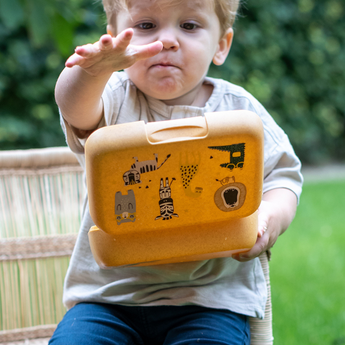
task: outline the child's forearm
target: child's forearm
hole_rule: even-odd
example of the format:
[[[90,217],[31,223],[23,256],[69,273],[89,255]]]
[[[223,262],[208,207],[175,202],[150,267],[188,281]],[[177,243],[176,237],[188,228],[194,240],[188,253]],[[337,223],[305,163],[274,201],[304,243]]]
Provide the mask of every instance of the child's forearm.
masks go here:
[[[71,68],[65,68],[62,72],[57,82],[55,90],[55,95],[56,101],[65,120],[74,127],[83,130],[90,130],[96,128],[103,114],[103,105],[101,99],[103,91],[108,80],[111,75],[91,76],[90,74],[86,73],[84,69],[78,66],[75,66]]]
[[[281,235],[288,228],[295,216],[297,205],[297,198],[295,194],[291,190],[284,188],[280,188],[276,189],[272,189],[264,194],[262,200],[269,203],[271,209],[273,209],[273,213],[270,220],[275,223],[278,229],[280,230],[278,235]]]

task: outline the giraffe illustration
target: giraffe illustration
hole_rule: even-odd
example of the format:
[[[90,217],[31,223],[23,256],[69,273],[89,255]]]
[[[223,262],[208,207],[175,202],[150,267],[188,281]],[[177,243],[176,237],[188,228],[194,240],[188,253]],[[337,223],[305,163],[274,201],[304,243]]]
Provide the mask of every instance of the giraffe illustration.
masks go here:
[[[190,184],[193,179],[197,174],[199,170],[199,166],[201,159],[199,153],[194,153],[186,152],[184,153],[180,153],[180,169],[183,187],[186,195],[190,197],[199,197],[203,191],[203,187],[196,187],[193,191]]]

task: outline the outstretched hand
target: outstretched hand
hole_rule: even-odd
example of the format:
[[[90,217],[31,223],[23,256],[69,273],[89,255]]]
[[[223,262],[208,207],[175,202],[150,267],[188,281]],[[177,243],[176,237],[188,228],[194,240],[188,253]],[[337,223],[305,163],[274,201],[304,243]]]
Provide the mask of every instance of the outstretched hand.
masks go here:
[[[114,38],[108,34],[101,36],[100,40],[94,43],[81,46],[76,48],[74,54],[68,58],[65,65],[70,68],[77,65],[84,69],[89,74],[93,76],[97,76],[101,74],[109,74],[129,67],[139,60],[151,57],[159,53],[163,48],[162,42],[158,41],[145,45],[130,45],[130,42],[133,36],[133,29],[126,29]]]

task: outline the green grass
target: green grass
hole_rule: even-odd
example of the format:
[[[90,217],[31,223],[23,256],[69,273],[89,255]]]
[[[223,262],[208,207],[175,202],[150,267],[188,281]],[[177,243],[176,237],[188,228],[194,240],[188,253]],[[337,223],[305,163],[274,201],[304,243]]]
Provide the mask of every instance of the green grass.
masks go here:
[[[273,308],[273,328],[276,345],[340,345],[345,344],[345,180],[305,184],[297,214],[295,219],[285,234],[281,236],[272,250],[271,273]]]

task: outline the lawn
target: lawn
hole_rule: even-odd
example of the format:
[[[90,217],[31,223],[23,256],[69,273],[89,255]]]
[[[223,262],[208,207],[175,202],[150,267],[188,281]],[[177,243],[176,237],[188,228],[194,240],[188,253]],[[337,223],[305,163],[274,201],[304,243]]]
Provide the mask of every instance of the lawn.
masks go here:
[[[336,181],[314,182],[305,183],[298,211],[295,219],[286,233],[281,236],[272,250],[272,260],[270,264],[273,306],[273,328],[276,345],[340,345],[345,344],[345,179]]]

